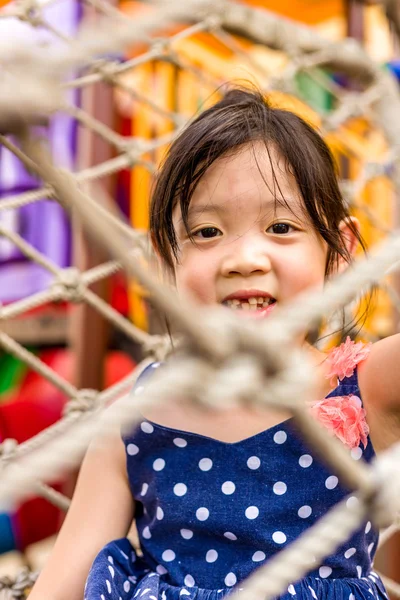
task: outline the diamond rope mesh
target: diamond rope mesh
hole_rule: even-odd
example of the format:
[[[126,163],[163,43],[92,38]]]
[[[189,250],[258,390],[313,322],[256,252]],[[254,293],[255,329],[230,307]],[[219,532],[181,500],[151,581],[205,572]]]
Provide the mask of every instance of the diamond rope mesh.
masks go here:
[[[103,244],[113,259],[84,273],[73,267],[62,269],[17,234],[0,225],[0,233],[30,259],[51,273],[52,283],[42,291],[0,308],[1,323],[50,302],[87,303],[133,340],[143,345],[145,360],[132,375],[107,390],[78,390],[6,333],[0,330],[0,344],[68,396],[64,419],[19,446],[7,439],[1,446],[2,473],[0,496],[5,506],[30,494],[40,494],[65,509],[69,501],[47,486],[61,468],[76,466],[93,435],[106,432],[111,422],[129,425],[137,420],[144,407],[167,399],[177,388],[191,400],[201,404],[259,403],[289,408],[310,443],[323,451],[327,464],[354,493],[358,503],[340,503],[294,545],[282,551],[246,581],[243,598],[273,598],[329,554],[356,530],[368,513],[378,528],[387,527],[383,540],[397,529],[399,444],[386,451],[372,467],[356,464],[337,441],[326,437],[318,424],[308,418],[303,405],[310,393],[311,370],[305,358],[289,344],[298,332],[317,324],[323,316],[353,302],[367,287],[380,282],[379,307],[367,324],[366,333],[373,340],[393,332],[392,311],[399,311],[400,301],[389,274],[400,260],[400,242],[391,217],[399,187],[398,149],[400,96],[390,75],[373,62],[353,40],[331,43],[306,28],[283,20],[273,14],[230,2],[189,1],[183,9],[173,2],[153,7],[134,20],[103,0],[88,0],[101,18],[94,26],[87,26],[74,38],[68,38],[45,19],[50,2],[23,1],[4,7],[0,19],[17,18],[35,28],[44,28],[60,41],[55,52],[31,44],[12,48],[0,42],[0,59],[5,71],[0,82],[0,142],[43,182],[40,189],[2,198],[0,212],[50,198],[80,217],[88,231]],[[206,107],[218,94],[211,95],[224,81],[228,64],[234,76],[239,65],[244,65],[246,74],[276,101],[301,113],[318,125],[337,158],[346,157],[350,165],[349,176],[341,182],[347,200],[370,231],[370,244],[381,242],[371,257],[327,286],[323,294],[308,295],[262,326],[262,333],[216,309],[203,310],[182,302],[144,267],[142,257],[150,257],[146,237],[104,208],[97,198],[105,192],[96,184],[96,199],[83,192],[81,186],[128,168],[145,182],[143,194],[149,195],[151,176],[168,144],[192,115],[200,99]],[[141,370],[152,360],[163,360],[170,351],[169,341],[138,328],[88,288],[122,268],[151,294],[153,304],[175,320],[181,337],[179,366],[172,361],[134,404],[121,397],[104,413],[105,406],[128,391]],[[75,173],[57,167],[36,131],[55,110],[64,112],[113,146],[117,156],[100,164]],[[83,89],[97,82],[105,82],[114,88],[116,101],[141,115],[144,126],[131,136],[123,136],[66,99],[68,90]],[[169,86],[155,97],[146,77],[149,68],[161,72],[180,89],[189,90],[195,83],[200,93],[193,98],[172,98]],[[330,99],[329,110],[320,111],[304,93],[304,78],[323,88]],[[327,77],[320,67],[328,67],[358,81],[357,92]],[[33,580],[25,575],[14,581],[3,581],[1,585],[18,598]],[[204,47],[211,42],[224,50],[224,61],[210,67]],[[398,592],[397,584],[388,581],[388,588]],[[375,200],[378,190],[382,196],[379,205]]]

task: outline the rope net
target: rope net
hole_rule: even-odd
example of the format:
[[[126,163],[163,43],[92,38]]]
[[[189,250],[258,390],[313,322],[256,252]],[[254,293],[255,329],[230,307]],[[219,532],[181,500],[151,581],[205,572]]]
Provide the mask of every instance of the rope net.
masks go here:
[[[290,342],[300,332],[317,326],[323,318],[343,308],[351,314],[362,292],[379,283],[378,302],[364,328],[365,337],[374,341],[393,333],[400,304],[393,273],[400,258],[400,241],[394,225],[395,199],[400,184],[398,154],[400,96],[392,76],[375,64],[353,40],[332,43],[306,28],[260,10],[225,0],[211,3],[202,0],[153,5],[128,2],[117,7],[103,0],[86,0],[84,12],[90,14],[78,32],[66,32],[54,25],[52,9],[64,0],[27,0],[6,5],[0,13],[0,26],[19,23],[33,36],[11,47],[1,40],[0,121],[2,161],[11,158],[40,185],[13,195],[4,194],[0,204],[0,232],[7,244],[49,275],[43,289],[0,306],[0,345],[50,382],[68,398],[63,419],[22,444],[6,439],[1,445],[0,500],[4,509],[30,495],[41,495],[66,510],[70,501],[49,486],[59,472],[78,465],[92,437],[106,432],[111,423],[133,426],[146,406],[167,400],[176,391],[203,405],[229,406],[238,403],[261,403],[290,410],[310,444],[319,449],[329,467],[353,493],[293,544],[278,554],[244,583],[243,599],[274,598],[330,554],[356,530],[367,516],[383,530],[383,542],[398,529],[399,443],[381,455],[371,467],[355,462],[337,440],[326,436],[317,423],[308,418],[304,404],[311,395],[312,370],[306,359]],[[373,250],[368,260],[361,257],[353,269],[330,283],[322,293],[305,296],[255,329],[218,308],[204,309],[183,302],[170,290],[163,287],[149,267],[150,252],[145,233],[152,177],[169,144],[193,114],[214,102],[222,92],[225,80],[249,79],[271,95],[272,101],[299,113],[320,129],[342,168],[342,188]],[[145,359],[131,375],[106,390],[77,389],[11,336],[9,324],[20,315],[49,303],[87,303],[142,348]],[[109,261],[83,272],[75,267],[63,267],[7,225],[14,211],[49,198],[79,220],[110,256]],[[63,162],[45,142],[54,113],[67,115],[115,149],[113,158],[79,170]],[[146,331],[145,295],[149,293],[153,305],[175,321],[179,335],[179,361],[171,360],[162,373],[157,372],[145,392],[132,401],[124,397],[143,368],[152,361],[163,361],[170,351],[169,339]],[[131,119],[132,130],[125,136],[78,102],[78,95],[100,81],[110,87],[118,111]],[[142,291],[133,293],[133,322],[123,316],[89,287],[123,269]],[[133,202],[132,225],[115,213],[102,181],[123,170],[129,170]],[[3,579],[0,584],[12,597],[23,597],[35,576],[24,571],[16,580]],[[333,317],[325,323],[335,344],[336,322]],[[345,79],[327,77],[326,69],[344,74]],[[390,591],[399,592],[398,584],[385,580]]]

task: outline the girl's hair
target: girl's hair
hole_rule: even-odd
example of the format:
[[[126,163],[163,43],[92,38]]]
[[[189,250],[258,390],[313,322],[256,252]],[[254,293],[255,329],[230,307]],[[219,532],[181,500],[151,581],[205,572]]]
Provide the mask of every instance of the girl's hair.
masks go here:
[[[270,152],[272,146],[284,160],[285,168],[295,179],[303,200],[305,210],[315,231],[324,239],[328,246],[326,276],[333,271],[340,258],[350,263],[351,258],[339,226],[341,220],[347,220],[348,227],[354,234],[365,252],[365,245],[357,228],[349,218],[349,212],[339,188],[336,164],[328,147],[320,135],[304,120],[292,112],[273,107],[258,90],[237,87],[228,91],[221,100],[203,112],[191,122],[172,144],[158,175],[153,192],[150,214],[150,230],[153,244],[156,251],[170,269],[174,269],[174,261],[179,261],[179,249],[172,219],[173,210],[179,202],[183,223],[190,238],[188,211],[192,196],[201,178],[213,162],[226,153],[234,153],[244,146],[258,142],[264,143],[270,160],[274,183],[275,202],[286,203],[281,193],[279,198],[275,192],[279,189]]]

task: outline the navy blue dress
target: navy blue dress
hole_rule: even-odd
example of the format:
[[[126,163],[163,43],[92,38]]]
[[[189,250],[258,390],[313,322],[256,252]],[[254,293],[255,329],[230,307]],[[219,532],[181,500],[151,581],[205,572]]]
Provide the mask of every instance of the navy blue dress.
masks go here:
[[[159,425],[145,419],[124,439],[127,459],[127,468],[131,490],[136,503],[136,522],[143,556],[138,556],[126,538],[111,542],[97,556],[90,571],[85,590],[85,600],[218,600],[240,587],[240,582],[277,552],[289,544],[348,494],[336,477],[321,464],[302,440],[292,419],[238,442],[229,443]],[[293,582],[281,597],[286,600],[367,600],[387,598],[382,582],[371,568],[378,541],[378,534],[368,521],[331,556],[300,581]],[[356,369],[352,376],[344,379],[329,396],[359,395]],[[365,451],[361,446],[351,451],[353,459],[370,462],[375,454],[369,437]],[[134,393],[140,392],[146,379],[159,364],[153,363],[142,375]],[[353,495],[347,502],[358,502]]]

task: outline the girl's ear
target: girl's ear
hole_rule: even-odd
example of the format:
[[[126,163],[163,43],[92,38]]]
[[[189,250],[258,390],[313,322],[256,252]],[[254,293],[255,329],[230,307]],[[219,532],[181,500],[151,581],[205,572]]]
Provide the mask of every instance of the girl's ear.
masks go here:
[[[347,218],[342,220],[339,225],[339,229],[343,240],[347,249],[348,253],[351,258],[354,258],[359,242],[359,240],[356,234],[360,232],[360,224],[357,218],[351,216]],[[338,263],[338,273],[345,271],[349,264],[346,260],[340,257]]]

